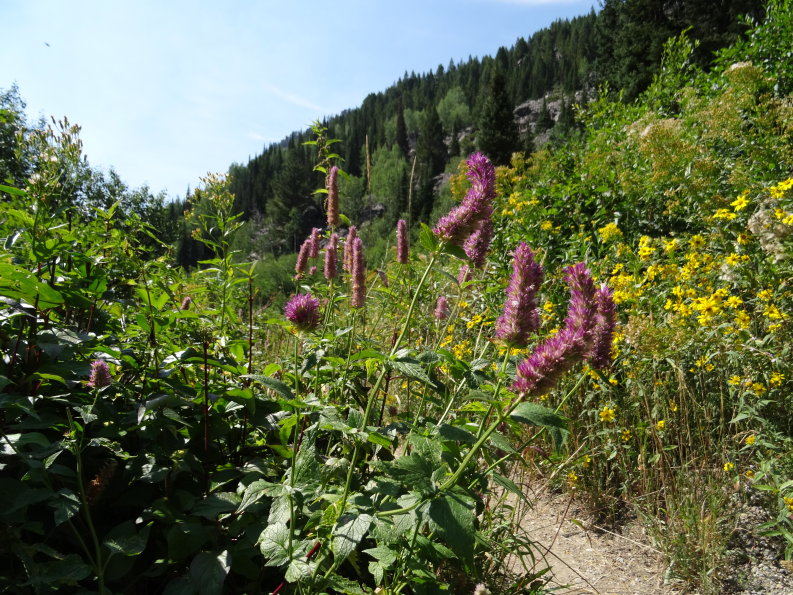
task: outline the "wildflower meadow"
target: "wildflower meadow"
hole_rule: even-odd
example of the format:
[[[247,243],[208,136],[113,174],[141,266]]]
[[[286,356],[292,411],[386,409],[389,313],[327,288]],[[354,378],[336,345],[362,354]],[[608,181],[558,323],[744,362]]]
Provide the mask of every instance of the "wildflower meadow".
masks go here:
[[[760,499],[769,517],[757,531],[774,539],[781,558],[793,558],[793,417],[791,347],[793,212],[793,112],[790,63],[771,49],[782,34],[793,40],[789,3],[779,2],[743,41],[721,52],[713,70],[704,73],[689,60],[694,46],[684,35],[667,43],[665,66],[649,89],[632,104],[616,100],[605,91],[576,108],[580,132],[498,167],[478,150],[463,158],[448,185],[451,205],[426,225],[402,216],[385,234],[381,223],[351,221],[343,210],[343,165],[318,124],[315,145],[326,224],[301,237],[289,276],[296,290],[287,295],[262,295],[264,264],[243,261],[233,245],[241,224],[226,175],[208,175],[190,216],[195,238],[213,255],[192,272],[173,266],[167,247],[153,259],[158,230],[136,217],[118,217],[115,205],[83,212],[60,198],[81,152],[77,128],[64,121],[32,134],[30,150],[42,156],[25,186],[1,185],[0,252],[0,523],[0,588],[8,593],[198,593],[543,593],[549,568],[519,521],[532,481],[543,481],[579,500],[599,522],[616,530],[628,517],[640,520],[668,563],[669,575],[702,592],[719,593],[722,569],[736,548],[732,532],[743,501]]]

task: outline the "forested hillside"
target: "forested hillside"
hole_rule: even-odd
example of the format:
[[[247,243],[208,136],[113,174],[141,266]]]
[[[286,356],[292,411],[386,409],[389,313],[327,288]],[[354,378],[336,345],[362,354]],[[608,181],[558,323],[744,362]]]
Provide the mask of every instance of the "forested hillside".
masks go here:
[[[342,182],[342,210],[354,222],[384,213],[390,225],[406,212],[413,221],[428,221],[438,198],[437,175],[454,168],[459,158],[477,148],[491,156],[498,165],[507,164],[513,151],[528,150],[546,141],[550,129],[554,138],[564,138],[574,127],[573,105],[593,96],[604,86],[629,101],[648,85],[660,65],[664,41],[685,29],[699,42],[693,60],[706,67],[715,50],[732,42],[745,28],[739,16],[762,17],[762,0],[660,2],[653,0],[607,0],[599,11],[570,20],[560,20],[507,48],[501,47],[491,56],[438,66],[436,70],[419,74],[406,72],[391,88],[370,94],[361,105],[323,122],[329,137],[342,140],[334,148],[342,157],[341,167],[349,174]],[[324,183],[320,174],[312,174],[316,152],[302,143],[313,138],[310,129],[270,146],[247,163],[230,166],[236,208],[252,223],[248,230],[253,241],[240,247],[258,255],[293,252],[313,226],[322,225],[322,198],[312,192]],[[517,122],[511,111],[532,98],[543,102]],[[194,255],[184,249],[180,259],[186,265]]]

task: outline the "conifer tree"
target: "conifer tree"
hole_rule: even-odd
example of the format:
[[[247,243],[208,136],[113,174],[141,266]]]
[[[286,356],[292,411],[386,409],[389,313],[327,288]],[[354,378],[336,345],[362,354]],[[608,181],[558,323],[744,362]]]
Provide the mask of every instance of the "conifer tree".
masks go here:
[[[495,165],[505,165],[509,163],[512,153],[518,149],[518,133],[513,114],[513,107],[509,100],[506,89],[506,80],[501,71],[496,71],[492,79],[480,113],[477,140],[480,150],[491,158]]]

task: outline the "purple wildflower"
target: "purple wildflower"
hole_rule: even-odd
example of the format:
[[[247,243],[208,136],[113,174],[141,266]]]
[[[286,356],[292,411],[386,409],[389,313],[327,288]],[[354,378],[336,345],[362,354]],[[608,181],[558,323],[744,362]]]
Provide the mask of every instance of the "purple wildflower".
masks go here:
[[[296,262],[295,268],[296,274],[295,278],[300,278],[306,269],[310,248],[310,238],[304,241],[299,250]]]
[[[437,298],[436,307],[434,313],[434,317],[438,320],[445,320],[449,315],[449,310],[448,301],[445,296],[440,296]]]
[[[312,228],[311,234],[309,238],[309,247],[308,258],[317,258],[319,253],[319,232],[322,231],[318,228]]]
[[[354,226],[350,226],[344,246],[343,259],[343,269],[348,272],[352,272],[353,252],[353,247],[355,240],[357,237],[357,228]]]
[[[317,267],[316,265],[312,265],[309,270],[309,274],[313,276],[314,275],[317,273]]]
[[[287,303],[284,309],[284,314],[287,319],[294,324],[297,329],[307,331],[315,329],[319,323],[319,300],[308,294],[295,294]]]
[[[560,377],[582,359],[590,349],[592,333],[594,327],[596,310],[595,301],[595,291],[590,272],[582,262],[565,269],[565,280],[570,288],[571,296],[567,317],[563,328],[555,335],[540,343],[529,357],[517,365],[516,379],[512,387],[513,392],[534,395],[541,395],[553,388]]]
[[[339,226],[339,200],[338,177],[338,167],[334,166],[330,169],[327,181],[327,224],[332,230]]]
[[[363,307],[365,302],[365,270],[362,241],[360,237],[356,237],[352,246],[352,264],[351,268],[352,286],[351,305],[355,308]]]
[[[101,359],[97,359],[92,362],[89,378],[87,386],[98,389],[108,386],[112,383],[112,379],[107,362]]]
[[[597,290],[595,295],[596,311],[594,328],[592,332],[591,347],[587,359],[592,367],[596,369],[606,368],[611,362],[611,352],[615,328],[617,320],[616,315],[616,308],[612,291],[603,283]]]
[[[182,301],[181,304],[180,309],[184,311],[185,310],[189,310],[193,300],[190,296],[186,296]]]
[[[495,196],[495,169],[489,159],[481,153],[475,153],[467,160],[468,170],[467,175],[472,185],[462,202],[438,221],[433,231],[441,239],[460,246],[472,234],[483,219],[489,219],[492,214],[492,201]]]
[[[480,268],[484,266],[486,256],[494,233],[491,218],[487,218],[479,221],[476,228],[466,240],[463,246],[464,251],[475,267]]]
[[[334,279],[337,275],[337,261],[338,239],[338,234],[332,233],[329,241],[325,248],[324,273],[324,277],[328,280]]]
[[[400,219],[397,223],[397,228],[396,232],[397,236],[397,262],[401,264],[408,264],[408,248],[407,225],[404,219]]]
[[[507,290],[503,312],[497,323],[495,337],[514,347],[524,347],[528,345],[530,335],[539,328],[539,311],[537,305],[537,291],[543,279],[543,269],[534,259],[534,255],[528,244],[521,242],[516,249],[513,261],[513,272]]]

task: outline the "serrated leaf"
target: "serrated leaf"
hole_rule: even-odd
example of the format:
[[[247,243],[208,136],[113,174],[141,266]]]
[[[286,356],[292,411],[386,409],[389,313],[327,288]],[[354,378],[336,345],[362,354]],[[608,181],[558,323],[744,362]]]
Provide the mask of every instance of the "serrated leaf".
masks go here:
[[[267,526],[259,537],[261,554],[267,559],[264,566],[280,566],[287,563],[290,559],[287,547],[288,546],[289,530],[285,523],[277,522]]]
[[[522,423],[543,427],[556,428],[566,431],[567,427],[564,419],[551,409],[536,403],[520,403],[509,416]]]
[[[429,511],[429,516],[438,531],[445,537],[445,541],[458,557],[470,564],[473,560],[474,532],[474,508],[469,499],[458,492],[450,492],[433,500],[430,504]]]
[[[137,532],[135,525],[132,521],[127,521],[112,529],[105,538],[103,545],[113,554],[118,554],[128,556],[138,555],[144,551],[147,543],[150,529],[149,524],[139,532]]]
[[[419,234],[419,243],[427,252],[434,253],[438,248],[439,244],[437,238],[430,228],[425,224],[421,222],[421,230]]]
[[[294,400],[294,395],[289,386],[277,379],[266,376],[255,374],[248,374],[240,376],[243,378],[249,378],[257,382],[274,391],[283,397],[289,400]]]
[[[372,515],[366,514],[344,514],[339,519],[333,530],[333,534],[331,548],[335,556],[337,565],[341,563],[358,545],[368,531],[373,519]]]
[[[39,563],[32,566],[32,572],[28,581],[24,582],[21,586],[27,586],[46,585],[47,589],[51,589],[60,584],[68,584],[72,585],[90,576],[93,570],[91,566],[83,562],[80,556],[72,553],[61,560],[50,562]]]
[[[201,552],[195,556],[190,565],[190,578],[191,582],[197,588],[200,595],[220,595],[223,591],[223,584],[231,566],[228,551],[225,550],[217,554],[206,552]]]
[[[65,522],[74,516],[79,511],[81,504],[79,497],[69,489],[63,488],[57,492],[57,499],[49,504],[55,509],[54,518],[55,524],[59,525]]]
[[[424,383],[428,385],[432,385],[434,384],[421,365],[415,361],[397,360],[388,360],[388,365],[399,373],[404,376]]]
[[[439,435],[442,439],[456,442],[473,443],[476,441],[476,436],[472,433],[460,427],[447,424],[443,424],[437,428],[437,430]]]
[[[262,480],[258,480],[253,482],[245,488],[241,502],[236,512],[240,513],[253,504],[257,502],[263,497],[267,495],[267,490],[277,484],[275,484]]]

